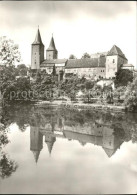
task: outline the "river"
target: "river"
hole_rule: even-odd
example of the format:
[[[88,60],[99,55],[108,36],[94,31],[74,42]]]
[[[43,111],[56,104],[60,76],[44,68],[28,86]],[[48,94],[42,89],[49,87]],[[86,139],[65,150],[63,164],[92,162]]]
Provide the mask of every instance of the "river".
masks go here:
[[[24,104],[22,105],[10,106],[1,110],[1,120],[0,141],[0,193],[18,194],[25,193],[38,194],[42,193],[46,194],[87,194],[104,194],[137,193],[137,115],[129,113],[119,113],[95,111],[75,109],[74,110],[70,109],[54,107],[42,107]]]

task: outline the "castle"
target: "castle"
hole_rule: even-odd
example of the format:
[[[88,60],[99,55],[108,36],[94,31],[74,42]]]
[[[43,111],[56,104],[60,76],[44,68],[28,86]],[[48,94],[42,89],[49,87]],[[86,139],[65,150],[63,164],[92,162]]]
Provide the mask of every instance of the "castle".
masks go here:
[[[54,69],[60,80],[61,80],[66,77],[73,74],[78,76],[79,77],[83,77],[83,76],[88,79],[94,79],[103,78],[110,79],[115,77],[115,74],[120,68],[133,70],[134,68],[133,64],[128,64],[128,60],[127,59],[123,53],[120,48],[115,45],[107,52],[98,53],[94,54],[91,55],[90,58],[78,59],[58,59],[58,52],[55,46],[55,44],[53,36],[52,36],[49,47],[46,51],[46,59],[44,59],[44,45],[42,41],[39,29],[38,28],[35,40],[32,44],[31,63],[31,70],[46,70],[47,74],[52,74]]]

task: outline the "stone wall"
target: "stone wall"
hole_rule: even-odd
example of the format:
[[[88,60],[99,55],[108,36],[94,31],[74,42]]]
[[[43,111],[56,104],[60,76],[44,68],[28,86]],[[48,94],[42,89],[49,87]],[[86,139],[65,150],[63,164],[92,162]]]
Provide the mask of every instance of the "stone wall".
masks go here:
[[[56,51],[46,51],[46,59],[48,60],[57,59],[58,55],[57,57],[58,52]]]
[[[65,69],[65,74],[67,73],[71,73],[79,75],[77,76],[81,78],[83,76],[88,79],[94,79],[95,77],[97,78],[101,77],[105,78],[105,67],[97,67],[93,68],[73,68]]]
[[[116,55],[112,56],[107,56],[106,61],[106,78],[111,78],[115,77],[115,73],[117,72],[118,68],[118,56]]]

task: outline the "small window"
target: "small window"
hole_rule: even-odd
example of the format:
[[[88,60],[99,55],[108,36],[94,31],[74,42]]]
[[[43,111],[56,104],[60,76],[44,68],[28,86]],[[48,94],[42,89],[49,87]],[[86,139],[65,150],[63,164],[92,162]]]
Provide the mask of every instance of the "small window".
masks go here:
[[[113,63],[115,63],[115,59],[113,59]]]

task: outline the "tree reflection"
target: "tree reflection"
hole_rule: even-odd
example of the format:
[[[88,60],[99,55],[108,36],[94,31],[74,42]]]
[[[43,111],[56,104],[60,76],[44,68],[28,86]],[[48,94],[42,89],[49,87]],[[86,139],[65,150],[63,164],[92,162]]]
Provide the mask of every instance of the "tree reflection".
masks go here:
[[[12,173],[15,172],[18,166],[16,162],[15,161],[10,159],[8,155],[6,153],[2,152],[0,155],[0,177],[3,179],[8,177],[11,176]]]
[[[18,125],[20,131],[24,132],[29,125],[30,118],[30,114],[31,108],[29,104],[16,104],[18,105],[12,104],[14,105],[10,105],[3,107],[3,108],[1,112],[1,123],[4,124],[5,128],[9,126],[10,124],[15,123]]]
[[[11,119],[5,111],[3,108],[1,113],[0,130],[0,177],[3,179],[8,177],[11,176],[12,173],[15,172],[18,166],[16,162],[15,161],[10,159],[8,155],[8,154],[3,151],[4,147],[9,143],[9,140],[7,135],[8,129],[8,127],[11,123]]]
[[[0,123],[0,149],[4,146],[9,143],[8,136],[7,138],[7,133],[3,124]]]

